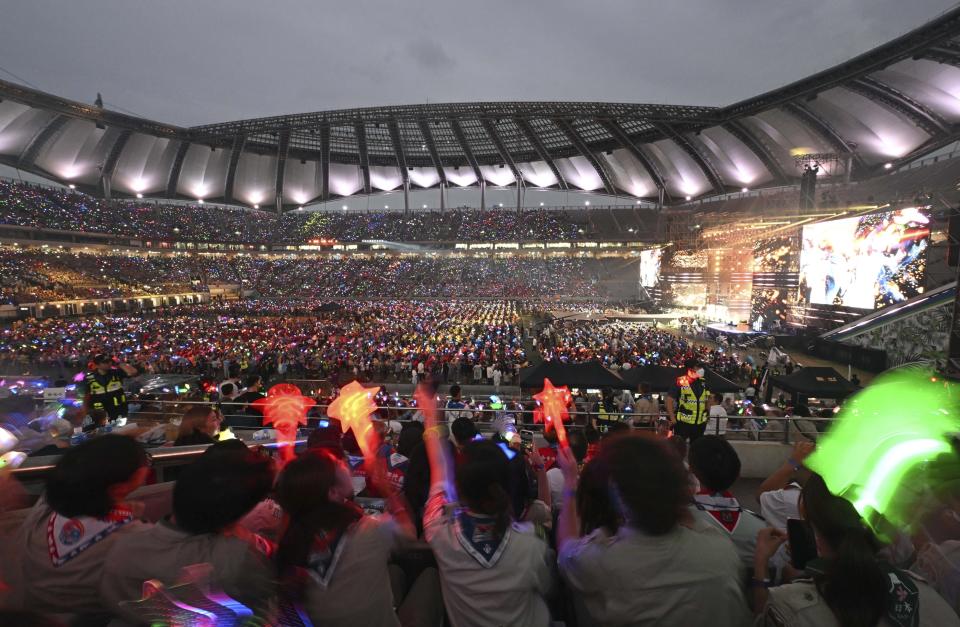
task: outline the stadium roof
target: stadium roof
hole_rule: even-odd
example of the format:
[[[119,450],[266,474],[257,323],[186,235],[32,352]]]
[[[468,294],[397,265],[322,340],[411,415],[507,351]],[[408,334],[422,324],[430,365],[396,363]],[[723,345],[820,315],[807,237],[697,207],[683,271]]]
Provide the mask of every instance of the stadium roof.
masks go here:
[[[348,196],[411,188],[521,185],[536,188],[568,189],[652,199],[663,189],[667,201],[793,183],[800,175],[796,154],[825,154],[823,173],[865,178],[960,139],[960,6],[898,38],[842,64],[776,90],[723,108],[591,102],[505,102],[416,105],[327,111],[230,122],[185,128],[130,116],[0,81],[0,162],[67,183],[94,194],[120,196],[137,194],[211,200],[231,203],[294,206]]]

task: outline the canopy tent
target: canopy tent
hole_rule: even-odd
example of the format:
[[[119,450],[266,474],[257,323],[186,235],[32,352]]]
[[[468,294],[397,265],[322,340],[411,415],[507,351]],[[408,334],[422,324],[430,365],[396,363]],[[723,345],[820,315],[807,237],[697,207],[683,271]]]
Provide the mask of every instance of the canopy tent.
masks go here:
[[[843,399],[856,392],[858,388],[834,369],[829,367],[803,367],[788,375],[771,377],[771,384],[767,387],[766,402],[770,402],[773,395],[773,389],[777,388],[790,394],[793,398],[793,404],[796,405],[804,401],[809,397],[832,399]]]
[[[681,368],[665,366],[648,365],[621,371],[620,376],[632,389],[636,389],[641,383],[649,384],[653,392],[667,392],[676,385],[677,378],[681,376],[685,371]],[[719,393],[732,393],[742,390],[741,386],[705,367],[705,377],[707,388],[710,392]]]
[[[586,362],[570,364],[554,361],[545,361],[538,365],[520,370],[519,380],[521,388],[542,388],[544,379],[548,377],[554,385],[582,388],[609,388],[622,389],[630,387],[620,376],[604,367],[598,360]]]

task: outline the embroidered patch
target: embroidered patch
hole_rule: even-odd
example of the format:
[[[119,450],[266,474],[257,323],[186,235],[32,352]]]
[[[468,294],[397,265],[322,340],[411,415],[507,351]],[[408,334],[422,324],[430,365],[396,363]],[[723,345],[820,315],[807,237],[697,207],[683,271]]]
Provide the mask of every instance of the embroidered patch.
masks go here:
[[[84,551],[134,520],[134,516],[131,510],[124,508],[113,508],[103,520],[84,516],[69,519],[56,513],[51,513],[47,527],[48,553],[54,566],[59,567],[71,560]]]
[[[460,510],[455,517],[455,534],[462,547],[480,564],[486,568],[493,567],[500,559],[508,543],[511,532],[509,525],[501,538],[496,538],[496,519],[489,517],[472,515],[464,510]]]

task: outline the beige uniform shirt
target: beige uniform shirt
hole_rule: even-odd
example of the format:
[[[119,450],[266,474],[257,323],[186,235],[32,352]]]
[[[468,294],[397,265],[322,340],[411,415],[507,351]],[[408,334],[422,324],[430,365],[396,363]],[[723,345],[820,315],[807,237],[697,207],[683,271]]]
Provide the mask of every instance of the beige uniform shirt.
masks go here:
[[[605,625],[709,625],[713,627],[738,627],[752,623],[743,589],[745,571],[731,541],[702,521],[695,521],[692,528],[680,526],[663,536],[652,536],[631,528],[622,528],[611,537],[601,530],[567,544],[560,550],[559,563],[561,573],[571,587],[580,597],[595,623]]]
[[[424,517],[424,535],[433,550],[439,568],[444,601],[448,615],[454,627],[480,627],[503,626],[546,627],[551,621],[545,598],[553,583],[553,554],[545,541],[535,534],[532,525],[515,523],[510,527],[503,550],[490,566],[483,565],[468,552],[458,537],[453,505],[447,503],[442,488],[434,485],[427,502]]]
[[[72,613],[99,612],[105,610],[98,594],[105,558],[111,548],[121,540],[150,528],[150,525],[134,520],[119,525],[105,525],[103,521],[82,517],[72,519],[61,517],[53,512],[42,497],[31,511],[10,545],[0,550],[0,578],[11,587],[0,605],[4,607],[28,609],[50,613]]]
[[[391,554],[400,542],[401,538],[392,517],[385,515],[363,517],[347,531],[334,552],[335,557],[323,574],[311,569],[306,589],[304,608],[316,627],[349,627],[362,625],[366,627],[390,627],[400,625],[393,607],[393,598],[387,564]]]
[[[759,626],[794,627],[842,627],[817,591],[815,584],[811,581],[801,581],[769,589],[768,607],[755,623]],[[919,627],[960,627],[960,619],[945,601],[928,585],[918,578],[914,578],[919,594]],[[893,627],[893,623],[883,616],[877,627]]]
[[[100,581],[100,594],[110,611],[123,615],[119,608],[119,602],[140,600],[144,581],[158,579],[167,587],[178,583],[183,567],[206,563],[212,565],[211,584],[254,611],[255,615],[265,615],[274,591],[274,572],[264,553],[244,539],[217,534],[192,535],[165,522],[161,522],[139,533],[127,534],[113,545],[106,558],[103,575]]]

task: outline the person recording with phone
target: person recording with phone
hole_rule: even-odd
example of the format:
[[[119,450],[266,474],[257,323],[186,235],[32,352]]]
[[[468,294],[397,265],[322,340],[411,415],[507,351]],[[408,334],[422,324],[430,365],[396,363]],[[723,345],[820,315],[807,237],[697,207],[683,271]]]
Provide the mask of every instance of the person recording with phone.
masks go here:
[[[800,501],[801,519],[788,519],[787,531],[767,527],[758,533],[752,581],[754,612],[761,617],[755,625],[764,625],[868,627],[873,626],[960,626],[960,618],[934,590],[915,574],[891,566],[877,557],[882,545],[850,502],[832,494],[820,475],[812,475],[803,488]],[[793,567],[803,572],[803,576],[788,584],[772,587],[768,569],[769,560],[783,543],[788,543]]]

